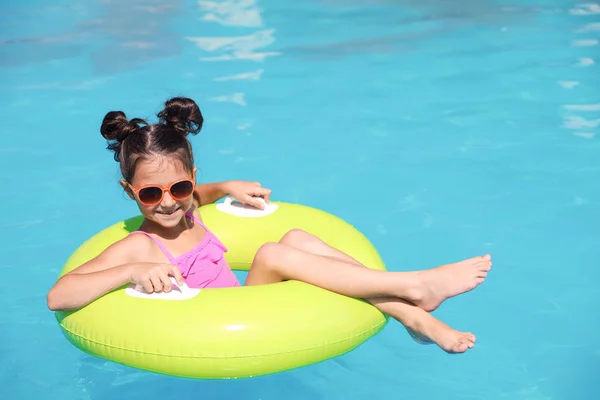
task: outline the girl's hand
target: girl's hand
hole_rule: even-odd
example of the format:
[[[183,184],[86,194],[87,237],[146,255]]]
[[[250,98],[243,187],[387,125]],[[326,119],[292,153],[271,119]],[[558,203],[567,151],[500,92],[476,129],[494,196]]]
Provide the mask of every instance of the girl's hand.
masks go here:
[[[260,209],[264,209],[264,203],[257,199],[257,197],[263,198],[268,205],[271,190],[261,186],[259,182],[237,181],[228,181],[226,184],[226,190],[234,199]]]
[[[169,293],[172,289],[172,284],[169,276],[173,276],[180,287],[184,282],[179,269],[177,266],[169,264],[147,263],[135,263],[130,276],[130,281],[135,284],[142,286],[147,293],[158,292],[164,292]]]

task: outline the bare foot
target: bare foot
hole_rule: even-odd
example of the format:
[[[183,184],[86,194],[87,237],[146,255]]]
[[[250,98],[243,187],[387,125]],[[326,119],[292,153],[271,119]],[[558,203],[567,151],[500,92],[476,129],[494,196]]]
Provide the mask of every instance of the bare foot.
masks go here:
[[[422,287],[422,291],[417,298],[411,300],[414,304],[426,311],[432,311],[439,307],[440,304],[447,299],[472,290],[483,282],[491,268],[491,257],[489,254],[484,256],[478,256],[455,263],[445,265],[428,270],[417,272],[420,276]]]
[[[416,331],[412,329],[405,326],[405,328],[414,341],[420,344],[425,345],[433,344],[434,343],[432,340]]]
[[[405,326],[408,332],[415,341],[420,344],[436,344],[445,351],[449,353],[463,353],[474,346],[476,339],[472,333],[458,331],[438,320],[431,315],[423,311],[416,319],[411,322],[410,327]]]

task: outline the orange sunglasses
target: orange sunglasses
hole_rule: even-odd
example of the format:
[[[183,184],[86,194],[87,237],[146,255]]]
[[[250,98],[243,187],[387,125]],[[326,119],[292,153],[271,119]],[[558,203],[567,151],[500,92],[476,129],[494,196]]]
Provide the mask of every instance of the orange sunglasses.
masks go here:
[[[146,206],[154,206],[160,203],[164,197],[164,193],[168,191],[170,195],[174,200],[179,201],[185,200],[193,194],[195,186],[194,180],[189,179],[178,181],[168,186],[164,187],[153,185],[146,186],[137,189],[128,183],[128,185],[132,190],[140,202]]]

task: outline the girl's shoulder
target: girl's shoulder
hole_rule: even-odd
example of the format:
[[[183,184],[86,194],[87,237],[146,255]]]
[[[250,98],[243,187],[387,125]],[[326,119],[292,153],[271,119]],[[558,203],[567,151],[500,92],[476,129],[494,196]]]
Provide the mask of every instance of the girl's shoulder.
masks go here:
[[[87,273],[100,271],[121,265],[131,263],[148,261],[148,258],[153,255],[152,240],[144,234],[131,234],[113,243],[97,256],[76,268],[70,273]]]
[[[136,234],[132,233],[110,245],[102,254],[107,257],[121,259],[123,263],[130,262],[137,262],[144,261],[152,251],[154,244],[151,238],[144,234]]]
[[[148,235],[148,234],[142,231],[136,231],[132,232],[124,238],[114,244],[120,243],[120,247],[121,247],[130,251],[142,251],[147,250],[152,247],[153,241]]]

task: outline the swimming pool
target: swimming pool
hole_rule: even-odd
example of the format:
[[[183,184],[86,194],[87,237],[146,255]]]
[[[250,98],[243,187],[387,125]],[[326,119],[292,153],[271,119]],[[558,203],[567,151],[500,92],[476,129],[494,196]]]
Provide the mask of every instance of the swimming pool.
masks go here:
[[[596,345],[600,242],[600,173],[598,131],[600,120],[600,75],[597,64],[600,35],[600,3],[567,1],[416,1],[317,0],[301,2],[250,0],[205,1],[143,0],[125,2],[101,1],[8,2],[0,7],[1,131],[0,161],[2,185],[0,315],[0,397],[8,399],[152,399],[188,396],[216,399],[355,399],[374,398],[449,399],[596,399],[600,390],[596,375],[600,365],[600,353]],[[327,210],[353,223],[376,244],[390,270],[425,268],[487,252],[494,256],[494,269],[482,287],[448,302],[434,314],[452,326],[478,335],[476,348],[463,355],[447,355],[435,346],[417,346],[395,321],[352,353],[319,364],[271,376],[235,381],[190,381],[138,371],[87,356],[66,343],[45,303],[45,295],[67,257],[84,239],[108,225],[138,212],[117,187],[118,168],[98,131],[107,110],[122,109],[130,116],[149,117],[167,97],[180,94],[196,98],[207,120],[204,131],[193,139],[202,180],[257,179],[273,190],[273,199],[302,203]]]

